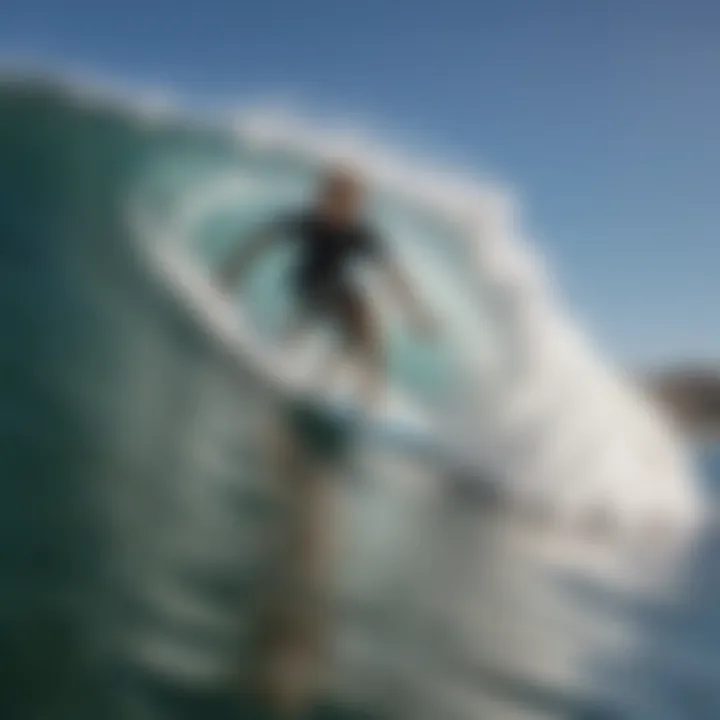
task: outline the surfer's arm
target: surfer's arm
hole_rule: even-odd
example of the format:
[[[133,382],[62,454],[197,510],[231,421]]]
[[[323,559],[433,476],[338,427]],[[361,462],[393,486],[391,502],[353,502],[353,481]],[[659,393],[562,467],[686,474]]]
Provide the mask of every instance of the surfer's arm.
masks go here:
[[[236,247],[219,267],[216,274],[219,284],[225,289],[230,289],[242,282],[250,266],[261,256],[270,250],[277,242],[280,236],[276,222],[264,227],[250,236]]]

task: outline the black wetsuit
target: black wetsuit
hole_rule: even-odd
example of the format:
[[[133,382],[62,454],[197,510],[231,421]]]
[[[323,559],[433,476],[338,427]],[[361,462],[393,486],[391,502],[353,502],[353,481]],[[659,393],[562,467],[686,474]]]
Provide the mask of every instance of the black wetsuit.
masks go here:
[[[351,333],[365,312],[363,295],[352,278],[352,265],[359,260],[380,261],[383,255],[381,239],[373,230],[363,223],[358,222],[345,226],[335,227],[322,217],[311,211],[295,215],[282,221],[283,230],[299,245],[299,258],[294,270],[292,284],[298,300],[306,311],[314,315],[327,315],[339,321]]]
[[[365,260],[380,261],[384,255],[383,246],[378,235],[366,225],[358,222],[344,227],[334,227],[315,213],[310,211],[284,218],[279,221],[279,229],[298,245],[298,259],[293,271],[291,285],[301,309],[310,316],[337,323],[348,343],[365,342],[372,322],[367,304],[353,277],[354,262]],[[301,441],[305,449],[326,460],[331,459],[337,462],[346,457],[355,436],[353,420],[329,414],[314,402],[292,400],[288,418],[294,433]]]

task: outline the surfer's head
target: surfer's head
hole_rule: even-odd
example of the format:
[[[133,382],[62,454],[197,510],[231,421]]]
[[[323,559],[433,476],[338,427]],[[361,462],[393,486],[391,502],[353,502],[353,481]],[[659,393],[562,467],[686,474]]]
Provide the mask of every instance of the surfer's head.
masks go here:
[[[365,189],[360,175],[348,167],[342,166],[335,166],[326,170],[322,180],[318,201],[321,213],[333,221],[343,223],[353,221],[361,211],[364,199]]]

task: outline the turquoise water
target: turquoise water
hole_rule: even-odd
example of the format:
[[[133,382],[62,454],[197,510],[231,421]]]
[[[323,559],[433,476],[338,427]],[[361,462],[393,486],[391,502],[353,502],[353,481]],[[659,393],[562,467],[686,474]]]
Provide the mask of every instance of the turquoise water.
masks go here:
[[[229,692],[236,670],[252,658],[247,625],[283,519],[283,506],[270,484],[261,428],[278,413],[278,394],[252,374],[183,286],[167,282],[141,251],[145,243],[165,240],[186,244],[198,266],[211,266],[231,238],[274,208],[305,193],[314,169],[292,156],[251,149],[214,127],[142,115],[121,105],[81,101],[56,86],[21,83],[0,89],[0,274],[3,386],[0,521],[0,715],[11,718],[170,718],[259,717]],[[339,717],[352,717],[352,709],[387,718],[718,718],[717,669],[720,665],[716,530],[688,538],[663,537],[636,543],[566,532],[481,497],[443,465],[366,440],[338,482],[341,510],[338,540],[342,561],[329,622],[334,636],[332,683],[323,701]],[[435,354],[406,337],[398,325],[393,334],[393,378],[418,396],[443,385],[456,349]],[[414,228],[444,265],[463,274],[451,251],[438,242],[444,231],[393,200],[379,197],[377,213],[386,222]],[[250,209],[232,192],[209,210],[188,212],[187,205],[227,170],[234,183],[239,167],[259,189],[276,188]],[[277,257],[242,301],[270,326],[281,320],[282,306],[275,293],[283,260]],[[720,482],[716,448],[701,451],[705,476]],[[491,345],[503,346],[491,323],[475,320]]]

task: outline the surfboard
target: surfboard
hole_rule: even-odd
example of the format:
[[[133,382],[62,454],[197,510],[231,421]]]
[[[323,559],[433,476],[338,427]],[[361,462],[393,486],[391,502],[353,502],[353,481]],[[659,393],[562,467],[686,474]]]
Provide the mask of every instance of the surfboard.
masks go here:
[[[332,380],[325,381],[321,374],[326,359],[323,354],[334,350],[315,346],[310,348],[311,341],[289,348],[262,335],[242,306],[234,305],[232,309],[238,342],[245,360],[253,364],[255,371],[277,387],[290,408],[306,415],[311,412],[317,422],[328,423],[369,436],[387,443],[399,444],[428,445],[433,442],[435,428],[429,413],[389,380],[385,390],[369,408],[358,394],[355,373],[350,366],[331,372]]]

